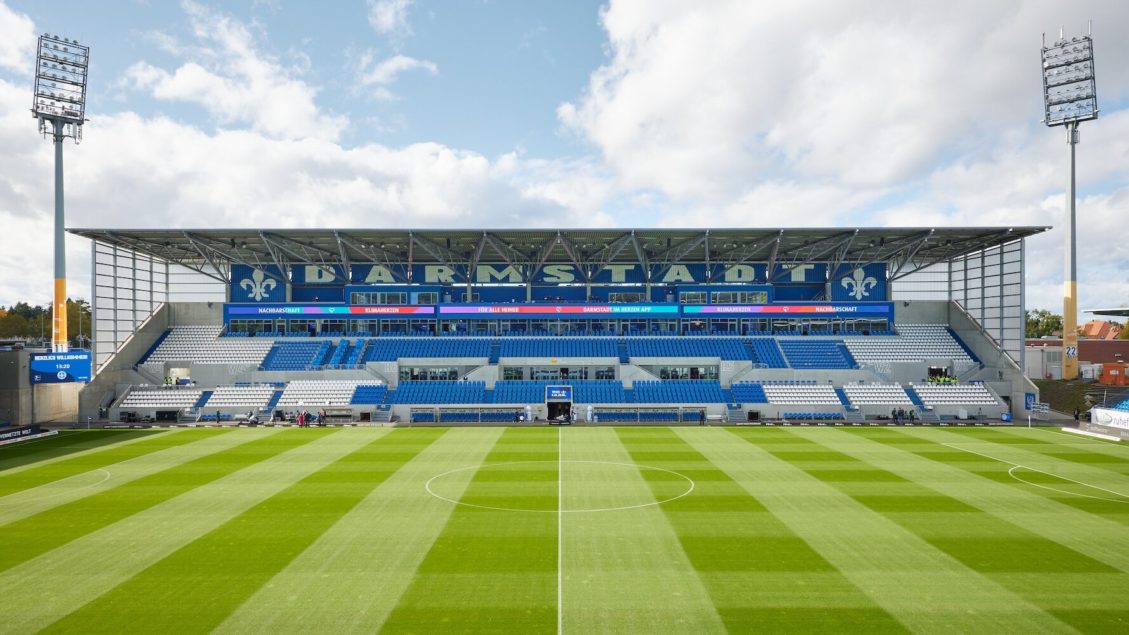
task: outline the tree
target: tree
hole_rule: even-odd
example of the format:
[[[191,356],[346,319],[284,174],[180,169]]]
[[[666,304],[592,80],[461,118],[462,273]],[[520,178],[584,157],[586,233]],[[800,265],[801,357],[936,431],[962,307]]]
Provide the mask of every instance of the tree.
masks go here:
[[[41,337],[46,341],[50,341],[53,321],[53,308],[49,305],[41,307],[29,305],[24,302],[19,302],[7,309],[0,308],[0,337],[14,339],[18,338],[37,339]],[[68,338],[72,346],[80,347],[88,344],[91,336],[91,311],[89,303],[82,299],[73,300],[67,299]],[[78,340],[81,334],[82,340]]]
[[[1061,315],[1055,314],[1045,309],[1041,309],[1036,311],[1026,311],[1026,337],[1031,338],[1038,338],[1053,335],[1061,335],[1063,328],[1063,319]]]
[[[78,347],[84,346],[91,336],[91,316],[89,303],[82,299],[72,300],[67,298],[67,335],[69,344]],[[45,318],[50,326],[53,322],[53,307],[49,307]],[[82,342],[78,339],[80,335],[84,338]],[[46,335],[50,339],[50,332]]]

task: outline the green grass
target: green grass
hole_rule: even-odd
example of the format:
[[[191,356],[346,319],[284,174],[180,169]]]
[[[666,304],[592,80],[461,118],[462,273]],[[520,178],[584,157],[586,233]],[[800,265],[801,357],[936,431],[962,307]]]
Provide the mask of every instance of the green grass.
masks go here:
[[[499,633],[608,632],[1127,632],[1129,616],[1129,448],[1038,429],[880,428],[575,428],[336,429],[72,433],[34,444],[0,447],[0,582],[6,601],[0,632],[495,632]]]

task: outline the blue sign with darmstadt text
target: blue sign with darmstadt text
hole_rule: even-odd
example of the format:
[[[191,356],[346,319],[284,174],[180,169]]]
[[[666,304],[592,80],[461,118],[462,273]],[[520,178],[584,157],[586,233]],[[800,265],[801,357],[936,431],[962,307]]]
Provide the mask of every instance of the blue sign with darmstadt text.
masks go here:
[[[30,360],[31,384],[48,383],[89,382],[91,375],[91,352],[83,350],[76,350],[63,353],[32,354]]]

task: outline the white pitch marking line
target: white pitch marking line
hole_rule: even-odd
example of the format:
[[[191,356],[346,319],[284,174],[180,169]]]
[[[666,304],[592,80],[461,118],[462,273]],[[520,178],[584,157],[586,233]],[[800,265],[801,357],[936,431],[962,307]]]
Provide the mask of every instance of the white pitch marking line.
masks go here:
[[[563,445],[562,428],[558,428],[558,546],[557,569],[557,635],[563,634],[563,577],[562,572],[563,560]]]
[[[447,471],[433,476],[425,482],[425,491],[434,497],[453,504],[482,509],[498,511],[538,513],[558,513],[563,514],[623,511],[655,506],[674,501],[691,494],[696,489],[696,482],[688,476],[673,470],[640,464],[586,460],[570,460],[565,462],[572,464],[589,464],[608,465],[665,472],[680,477],[688,483],[687,489],[675,496],[646,503],[616,507],[564,509],[557,510],[512,508],[474,504],[448,497],[436,492],[432,485],[435,481],[455,473],[473,470],[481,470],[496,467],[527,464],[539,464],[550,463],[547,461],[518,461],[466,466]]]
[[[9,497],[28,492],[88,474],[96,472],[101,472],[105,475],[101,480],[85,485],[41,496],[37,496],[36,500],[48,499],[70,494],[101,485],[112,478],[112,473],[103,468],[97,468],[87,472],[76,474],[32,488],[13,493],[8,495]],[[0,499],[0,506],[16,504],[15,502],[7,502]]]
[[[1104,501],[1129,504],[1129,496],[1123,493],[1087,483],[1049,472],[1009,461],[971,450],[949,443],[942,443],[942,445],[965,452],[970,453],[1013,466],[1008,471],[1009,476],[1020,482],[1052,491]],[[1063,490],[1023,479],[1013,474],[1016,468],[1024,469],[1045,474],[1050,476],[1109,493],[1127,500],[1116,500]]]

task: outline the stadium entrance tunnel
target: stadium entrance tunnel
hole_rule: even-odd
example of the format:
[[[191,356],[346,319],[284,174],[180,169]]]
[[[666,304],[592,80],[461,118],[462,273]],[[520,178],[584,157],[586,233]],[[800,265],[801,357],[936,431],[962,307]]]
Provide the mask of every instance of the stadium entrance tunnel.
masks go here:
[[[566,422],[571,423],[573,418],[572,409],[572,403],[568,401],[560,401],[558,402],[548,402],[546,405],[548,418],[550,422]]]
[[[526,461],[467,466],[435,475],[425,483],[425,489],[430,495],[450,503],[483,510],[541,513],[583,513],[627,511],[669,503],[692,494],[696,485],[691,478],[673,470],[631,463],[577,460],[557,461]],[[472,480],[476,483],[472,489],[467,487]]]

